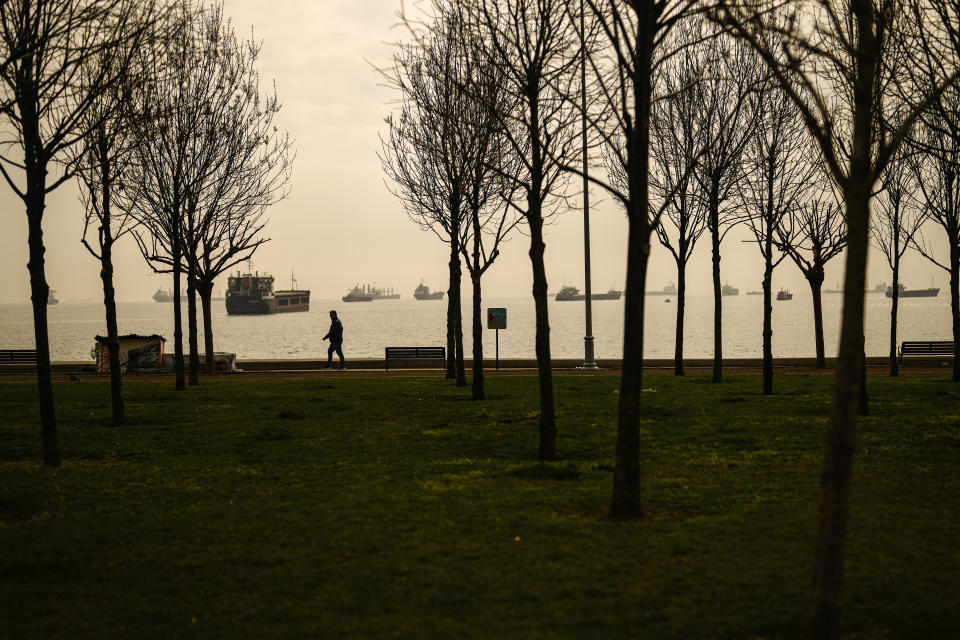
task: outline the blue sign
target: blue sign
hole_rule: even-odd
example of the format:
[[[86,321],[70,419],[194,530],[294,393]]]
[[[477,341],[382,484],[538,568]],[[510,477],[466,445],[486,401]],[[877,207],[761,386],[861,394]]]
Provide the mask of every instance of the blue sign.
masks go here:
[[[507,308],[488,308],[487,312],[488,322],[488,329],[507,329]]]

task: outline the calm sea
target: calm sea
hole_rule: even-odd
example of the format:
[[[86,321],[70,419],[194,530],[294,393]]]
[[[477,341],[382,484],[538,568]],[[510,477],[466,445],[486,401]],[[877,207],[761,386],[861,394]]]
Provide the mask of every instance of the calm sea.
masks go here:
[[[386,346],[444,345],[446,301],[419,301],[409,298],[359,303],[313,299],[310,312],[259,316],[227,316],[223,301],[215,302],[213,326],[216,350],[236,353],[239,359],[312,359],[326,356],[326,342],[320,341],[329,326],[328,309],[337,309],[344,326],[346,358],[382,357]],[[54,361],[89,360],[96,334],[105,335],[104,307],[96,303],[62,303],[49,307],[50,352]],[[792,301],[774,301],[773,346],[775,357],[807,357],[815,355],[810,292],[797,291]],[[724,297],[724,356],[731,357],[761,357],[762,295]],[[949,298],[943,290],[937,298],[900,299],[899,339],[952,340]],[[508,328],[499,332],[499,353],[502,358],[534,358],[534,311],[532,298],[488,298],[482,307],[506,307]],[[583,358],[584,303],[550,300],[551,351],[554,358]],[[168,339],[167,351],[172,351],[173,315],[171,303],[142,302],[118,304],[120,333],[159,334]],[[644,353],[650,358],[673,358],[676,297],[648,296]],[[711,295],[688,296],[685,329],[685,357],[712,358],[713,301]],[[623,300],[593,302],[593,328],[597,361],[622,357]],[[34,344],[31,307],[27,304],[0,304],[0,348],[31,348]],[[867,294],[866,348],[868,355],[886,355],[888,347],[890,301],[883,294]],[[839,332],[841,295],[823,295],[826,355],[835,355]],[[495,331],[484,329],[484,356],[494,357]],[[470,302],[465,302],[465,350],[471,353]]]

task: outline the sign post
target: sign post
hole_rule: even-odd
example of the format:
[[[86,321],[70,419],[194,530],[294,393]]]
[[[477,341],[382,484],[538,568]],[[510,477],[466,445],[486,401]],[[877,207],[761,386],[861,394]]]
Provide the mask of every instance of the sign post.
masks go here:
[[[507,328],[507,308],[488,308],[488,329],[492,329],[496,330],[496,370],[499,370],[499,330]]]

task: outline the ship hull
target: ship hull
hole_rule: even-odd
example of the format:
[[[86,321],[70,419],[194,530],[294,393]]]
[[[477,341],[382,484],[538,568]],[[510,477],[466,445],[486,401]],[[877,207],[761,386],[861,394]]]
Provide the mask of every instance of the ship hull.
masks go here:
[[[442,300],[445,293],[441,291],[427,294],[414,294],[415,299],[420,300]]]
[[[278,313],[301,312],[309,311],[310,291],[278,291],[271,297],[263,298],[234,293],[226,297],[226,310],[229,315],[264,315]]]
[[[342,302],[370,302],[374,299],[372,296],[362,295],[351,295],[349,294],[342,297]]]
[[[591,294],[591,300],[619,300],[623,292],[608,292],[604,293]],[[583,294],[560,294],[558,293],[555,298],[556,301],[584,301],[587,297]]]
[[[899,291],[898,298],[911,297],[936,297],[939,292],[939,288],[929,288],[931,289],[908,290]],[[892,298],[892,292],[888,290],[885,294],[887,298]]]

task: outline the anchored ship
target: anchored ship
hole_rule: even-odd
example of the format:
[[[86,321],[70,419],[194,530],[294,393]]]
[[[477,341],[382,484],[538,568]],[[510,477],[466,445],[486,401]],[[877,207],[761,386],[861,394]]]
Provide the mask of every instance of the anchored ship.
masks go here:
[[[444,295],[444,291],[437,291],[431,292],[429,288],[421,281],[420,285],[415,290],[413,296],[418,300],[442,300]]]
[[[571,286],[563,286],[559,292],[555,296],[555,301],[574,301],[585,300],[585,294],[582,294],[578,288]],[[605,293],[591,293],[591,300],[619,300],[623,292],[612,288]]]
[[[646,290],[645,295],[676,295],[677,291],[676,287],[672,282],[664,287],[660,290]]]
[[[55,290],[49,288],[48,292],[48,296],[47,305],[55,305],[59,303],[59,300],[55,296]]]
[[[226,294],[226,309],[228,314],[243,315],[266,314],[289,312],[309,311],[310,290],[299,290],[291,273],[291,289],[274,291],[274,277],[266,274],[261,275],[257,272],[241,274],[238,270],[237,274],[228,278],[228,286]]]
[[[940,288],[934,288],[911,290],[907,290],[903,284],[899,284],[898,289],[898,297],[937,297]],[[885,294],[887,298],[892,298],[893,291],[892,287],[886,287]]]
[[[353,288],[345,295],[341,298],[345,302],[369,302],[373,300],[373,296],[367,293],[358,285]]]
[[[735,296],[739,295],[739,289],[732,286],[726,283],[721,286],[721,296]]]
[[[776,300],[792,300],[793,294],[787,290],[783,289],[779,289],[781,290],[777,293]]]
[[[158,289],[153,295],[152,298],[157,302],[173,302],[174,298],[173,291],[171,290]],[[186,293],[181,293],[180,297],[181,301],[186,301],[187,297]]]

